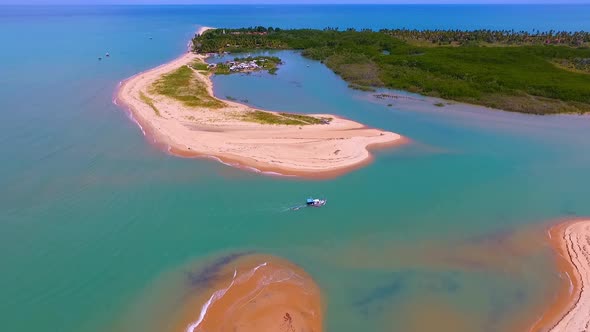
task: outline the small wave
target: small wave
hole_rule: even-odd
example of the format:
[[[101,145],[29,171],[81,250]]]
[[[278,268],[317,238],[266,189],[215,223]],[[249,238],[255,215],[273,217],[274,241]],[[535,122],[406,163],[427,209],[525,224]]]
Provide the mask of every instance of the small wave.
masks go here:
[[[226,162],[219,158],[215,156],[210,155],[206,155],[207,158],[212,159],[222,164],[227,165],[225,166],[235,167],[239,166],[238,164],[234,164]]]
[[[210,305],[216,300],[222,297],[233,285],[235,281],[235,278],[237,274],[237,270],[234,271],[234,276],[231,282],[228,287],[217,291],[213,293],[206,303],[203,305],[200,313],[199,318],[195,323],[191,324],[187,327],[187,332],[192,332],[201,324],[204,319]]]
[[[565,272],[565,274],[566,274],[570,285],[569,289],[569,293],[570,295],[573,294],[574,290],[574,287],[573,282],[568,272]]]
[[[249,170],[255,173],[263,173],[262,171],[254,167],[248,166],[242,166],[243,169]]]
[[[224,296],[231,287],[235,284],[236,280],[237,273],[237,269],[234,269],[234,274],[231,283],[225,288],[217,291],[213,293],[206,303],[202,307],[199,316],[198,320],[187,327],[186,332],[193,332],[201,324],[204,319],[209,308],[215,301]],[[260,264],[254,268],[250,272],[247,276],[242,276],[239,278],[240,280],[244,278],[249,278],[260,268],[267,265],[265,261],[264,263]]]
[[[267,266],[267,262],[263,262],[265,263],[260,264],[253,269],[253,273],[255,273],[258,269],[262,267]]]
[[[143,127],[135,118],[132,113],[133,112],[128,111],[127,114],[129,119],[135,123],[140,129],[143,135],[146,136],[146,133]]]
[[[290,177],[295,177],[295,175],[289,175],[277,172],[271,171],[263,171],[257,168],[250,166],[238,166],[244,169],[249,170],[255,173],[267,175],[271,176]]]
[[[265,171],[260,173],[273,176],[290,177],[296,177],[296,175],[292,175],[284,174],[276,172],[269,171]]]

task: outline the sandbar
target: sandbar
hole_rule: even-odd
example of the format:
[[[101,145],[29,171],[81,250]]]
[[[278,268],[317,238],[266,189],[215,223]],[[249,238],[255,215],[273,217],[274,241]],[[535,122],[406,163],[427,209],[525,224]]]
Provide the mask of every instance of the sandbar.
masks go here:
[[[207,287],[201,287],[196,300],[190,300],[180,322],[173,327],[173,331],[198,332],[206,331],[227,332],[259,332],[292,331],[321,332],[323,328],[323,307],[320,290],[312,278],[298,266],[278,257],[254,254],[249,254],[226,262],[211,276],[207,278]]]
[[[369,149],[397,145],[408,140],[396,133],[367,127],[351,120],[328,114],[312,114],[316,117],[332,119],[329,123],[306,125],[263,124],[244,120],[242,115],[258,111],[271,112],[264,110],[259,110],[237,102],[215,98],[225,104],[223,108],[190,107],[179,101],[153,92],[152,85],[161,77],[182,67],[197,62],[205,62],[206,56],[187,52],[175,60],[134,76],[122,82],[117,92],[116,103],[130,111],[130,115],[140,126],[146,136],[152,138],[154,143],[174,155],[186,157],[210,157],[232,166],[274,174],[291,175],[314,178],[334,177],[366,164],[372,159]],[[208,94],[213,97],[213,86],[209,73],[189,66],[194,72],[194,78],[205,84]],[[147,96],[153,105],[145,102]],[[203,28],[197,33],[203,33],[207,28]]]
[[[581,331],[588,331],[590,323],[590,291],[587,287],[590,283],[590,220],[576,220],[559,224],[550,229],[549,234],[552,246],[557,251],[558,265],[562,282],[562,286],[551,306],[533,326],[530,331],[562,332]]]

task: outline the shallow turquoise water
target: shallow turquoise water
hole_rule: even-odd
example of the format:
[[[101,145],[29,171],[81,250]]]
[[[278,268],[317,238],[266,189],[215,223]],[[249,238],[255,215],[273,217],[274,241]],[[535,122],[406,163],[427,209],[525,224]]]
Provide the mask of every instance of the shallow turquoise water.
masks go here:
[[[215,77],[216,94],[248,100],[251,105],[275,110],[334,113],[408,136],[414,142],[398,149],[377,152],[375,163],[335,180],[319,181],[264,177],[203,160],[178,159],[167,155],[147,143],[137,126],[111,102],[118,81],[178,56],[198,24],[217,26],[269,25],[322,27],[326,25],[440,27],[492,27],[528,29],[540,21],[553,23],[555,29],[589,29],[589,11],[574,7],[462,7],[362,7],[363,11],[348,7],[262,7],[253,9],[214,7],[55,7],[10,8],[0,14],[0,32],[4,45],[0,70],[1,99],[0,148],[3,157],[0,175],[0,310],[6,330],[102,331],[128,319],[129,313],[151,306],[144,299],[164,288],[183,293],[184,287],[167,281],[181,279],[182,274],[206,258],[230,252],[253,251],[284,256],[303,266],[316,279],[324,291],[327,303],[326,323],[329,331],[388,330],[419,331],[410,317],[420,309],[439,308],[436,303],[446,303],[476,330],[498,330],[539,302],[557,278],[537,226],[557,218],[590,215],[589,192],[590,142],[588,117],[536,117],[498,112],[426,107],[411,110],[401,104],[388,107],[363,93],[352,91],[327,68],[287,51],[280,54],[286,62],[276,76],[264,75]],[[326,195],[330,204],[324,209],[286,211],[309,195]],[[534,235],[524,250],[510,242],[512,232],[529,228]],[[98,63],[96,58],[108,51],[113,56]],[[161,313],[175,308],[155,305]],[[438,15],[442,9],[457,15]],[[137,329],[139,322],[126,322]]]

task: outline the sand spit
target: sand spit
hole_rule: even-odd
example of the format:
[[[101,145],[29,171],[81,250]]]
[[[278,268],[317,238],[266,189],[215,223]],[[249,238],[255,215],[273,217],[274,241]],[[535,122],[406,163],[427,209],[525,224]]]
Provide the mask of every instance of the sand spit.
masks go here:
[[[243,120],[244,115],[257,111],[251,107],[231,101],[223,100],[226,106],[222,108],[212,109],[200,107],[189,107],[179,101],[163,96],[150,93],[153,83],[164,75],[196,61],[204,62],[205,57],[189,52],[170,62],[132,77],[121,84],[116,97],[116,103],[128,109],[147,136],[153,137],[154,142],[172,154],[187,157],[214,157],[223,162],[233,166],[287,175],[295,175],[307,177],[329,177],[338,175],[365,164],[371,160],[369,148],[391,146],[407,141],[401,136],[391,132],[366,127],[354,121],[327,114],[314,114],[314,116],[332,118],[330,124],[318,124],[301,126],[293,125],[273,125],[256,123]],[[207,73],[193,69],[195,78],[205,84],[209,94],[213,97],[213,85]],[[149,106],[145,101],[146,95],[154,104]],[[159,115],[154,111],[154,107],[158,110]]]
[[[310,332],[321,332],[323,322],[320,290],[311,277],[296,265],[276,257],[251,254],[236,258],[224,264],[209,280],[205,289],[199,291],[198,300],[190,300],[190,306],[183,316],[181,325],[172,329],[179,332],[184,325],[183,331],[190,332],[212,331],[225,332],[305,331]]]
[[[561,289],[555,301],[550,308],[535,324],[530,331],[564,332],[581,331],[588,331],[590,324],[590,291],[587,287],[590,283],[590,220],[578,220],[560,224],[552,228],[549,232],[550,239],[553,246],[558,253],[558,263],[563,281]]]

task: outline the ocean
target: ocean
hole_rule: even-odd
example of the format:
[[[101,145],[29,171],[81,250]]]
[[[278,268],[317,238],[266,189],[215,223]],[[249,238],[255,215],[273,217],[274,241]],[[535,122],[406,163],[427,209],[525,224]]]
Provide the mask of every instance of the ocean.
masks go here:
[[[378,151],[372,164],[335,179],[318,181],[266,176],[227,167],[212,160],[176,158],[154,147],[125,112],[113,104],[113,94],[121,80],[179,56],[198,26],[231,27],[252,26],[370,28],[553,30],[590,30],[590,5],[404,6],[8,6],[0,7],[0,36],[4,44],[0,58],[0,150],[2,157],[0,177],[0,308],[4,330],[16,331],[50,330],[55,331],[162,331],[189,291],[185,276],[218,256],[249,252],[281,256],[303,267],[316,281],[324,294],[326,331],[511,331],[532,323],[554,294],[559,279],[546,239],[546,227],[556,220],[589,215],[590,122],[587,116],[540,117],[459,106],[412,108],[403,103],[388,106],[368,94],[348,89],[347,84],[320,63],[303,58],[297,52],[279,52],[285,63],[275,76],[264,74],[214,77],[216,95],[244,100],[255,107],[305,113],[332,113],[407,136],[412,142],[402,147]],[[311,195],[328,197],[328,205],[320,209],[288,210]],[[98,61],[108,51],[112,56]]]

